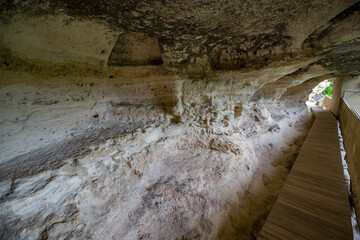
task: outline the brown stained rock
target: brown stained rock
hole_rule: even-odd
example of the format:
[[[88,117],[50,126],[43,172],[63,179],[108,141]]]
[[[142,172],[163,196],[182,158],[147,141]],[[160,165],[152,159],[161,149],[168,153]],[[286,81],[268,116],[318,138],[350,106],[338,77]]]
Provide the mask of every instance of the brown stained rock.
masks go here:
[[[158,40],[157,38],[150,37],[143,33],[130,33],[128,34],[120,35],[117,40],[113,49],[110,55],[107,63],[110,65],[158,65],[163,63],[161,56]]]

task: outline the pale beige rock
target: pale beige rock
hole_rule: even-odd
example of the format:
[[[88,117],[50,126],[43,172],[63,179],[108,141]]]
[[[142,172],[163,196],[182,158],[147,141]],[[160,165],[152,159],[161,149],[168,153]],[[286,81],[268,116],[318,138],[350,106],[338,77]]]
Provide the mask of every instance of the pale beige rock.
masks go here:
[[[14,17],[9,24],[0,23],[0,42],[17,57],[33,61],[62,64],[83,63],[94,65],[98,64],[105,65],[120,32],[114,31],[100,23],[93,21],[82,21],[76,20],[64,14],[57,14],[52,16],[30,17],[19,15]]]

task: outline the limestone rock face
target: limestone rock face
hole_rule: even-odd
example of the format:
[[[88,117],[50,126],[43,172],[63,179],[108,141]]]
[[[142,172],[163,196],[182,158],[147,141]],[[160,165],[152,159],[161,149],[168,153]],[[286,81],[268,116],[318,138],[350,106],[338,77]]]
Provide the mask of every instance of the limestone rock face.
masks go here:
[[[55,239],[59,238],[124,239],[217,239],[250,238],[259,230],[258,226],[264,220],[262,216],[267,213],[290,168],[306,134],[311,115],[304,109],[296,106],[285,108],[282,103],[278,104],[274,102],[266,104],[252,103],[242,105],[241,117],[232,118],[230,108],[227,114],[215,113],[217,107],[202,102],[202,109],[193,109],[195,121],[177,124],[159,119],[154,123],[122,136],[108,139],[105,143],[88,144],[86,154],[56,160],[56,167],[39,170],[32,165],[49,164],[51,159],[23,159],[31,162],[31,166],[22,164],[22,168],[30,167],[30,172],[38,171],[30,174],[22,169],[13,170],[14,175],[5,175],[1,186],[2,196],[1,213],[3,238],[35,239],[40,238]],[[145,115],[147,111],[154,111],[142,106],[140,111]]]
[[[359,75],[360,47],[359,3],[353,0],[341,1],[185,1],[73,1],[26,0],[1,2],[0,48],[0,238],[5,239],[251,239],[257,235],[293,163],[311,124],[311,114],[304,104],[313,87],[323,80],[342,75]]]

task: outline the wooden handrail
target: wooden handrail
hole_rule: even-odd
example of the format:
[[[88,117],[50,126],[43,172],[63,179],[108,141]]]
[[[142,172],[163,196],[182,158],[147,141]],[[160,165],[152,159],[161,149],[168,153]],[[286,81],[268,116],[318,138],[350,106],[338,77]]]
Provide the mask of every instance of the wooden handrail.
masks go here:
[[[360,120],[360,113],[346,100],[348,99],[343,98],[343,100],[346,105],[349,109],[356,117],[358,120],[359,122]]]

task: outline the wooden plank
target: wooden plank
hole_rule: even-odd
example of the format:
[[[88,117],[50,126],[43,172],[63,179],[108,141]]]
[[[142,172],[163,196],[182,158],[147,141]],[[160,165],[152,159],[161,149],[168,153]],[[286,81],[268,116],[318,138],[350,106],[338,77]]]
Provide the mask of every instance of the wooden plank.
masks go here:
[[[274,238],[272,239],[283,239],[285,240],[291,238],[289,239],[300,240],[305,240],[302,237],[295,234],[290,231],[289,231],[270,222],[268,222],[264,228],[264,232],[268,233],[269,234]]]
[[[342,167],[336,120],[330,112],[326,110],[318,109],[315,112],[316,118],[291,171],[263,227],[259,235],[258,239],[279,239],[283,240],[290,239],[352,239],[352,235],[351,218],[348,194]]]
[[[346,232],[348,229],[342,227],[342,222],[337,225],[323,219],[318,216],[309,213],[304,211],[299,211],[299,209],[292,207],[294,206],[283,204],[278,202],[274,207],[276,211],[276,215],[268,220],[273,223],[274,223],[283,227],[283,228],[293,232],[297,235],[304,237],[306,239],[350,239]]]

